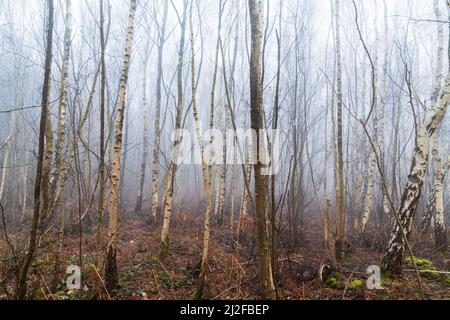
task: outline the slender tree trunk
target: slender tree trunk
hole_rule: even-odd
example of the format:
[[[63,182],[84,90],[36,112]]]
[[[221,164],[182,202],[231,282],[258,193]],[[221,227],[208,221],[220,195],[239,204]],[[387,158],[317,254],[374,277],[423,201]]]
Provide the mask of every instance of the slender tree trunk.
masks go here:
[[[223,130],[221,131],[224,133],[223,138],[223,151],[222,149],[223,155],[223,164],[219,166],[220,170],[219,183],[219,194],[217,208],[217,213],[216,211],[219,226],[223,225],[224,217],[225,205],[226,191],[227,169],[227,146],[226,148],[227,141],[227,137],[226,133],[228,113],[226,108],[224,111],[226,115],[224,121],[222,125]]]
[[[431,104],[434,105],[438,98],[441,91],[442,83],[443,60],[444,46],[444,29],[442,23],[438,23],[437,31],[438,33],[438,40],[437,57],[436,59],[437,65],[434,85],[434,89],[431,98]],[[421,230],[424,234],[428,231],[433,216],[436,212],[436,184],[435,182],[432,189],[429,197],[428,202],[423,215],[421,223]],[[438,129],[432,137],[432,148],[433,160],[435,155],[439,157],[437,165],[440,166],[440,160],[438,148]],[[439,7],[439,0],[434,0],[434,9],[435,13],[436,21],[441,21],[442,17]],[[435,175],[434,180],[438,182]]]
[[[233,104],[233,113],[236,114],[235,85],[235,72],[236,68],[237,56],[239,41],[239,22],[238,24],[239,13],[236,9],[236,16],[237,18],[234,27],[235,32],[234,39],[233,59],[232,62],[230,79],[231,85],[230,84]],[[234,157],[233,162],[233,169],[231,187],[231,199],[230,218],[230,222],[231,234],[234,235],[234,224],[236,207],[237,183],[237,153],[233,152]],[[233,150],[236,150],[237,144],[235,139],[233,139]],[[232,123],[236,119],[231,119]]]
[[[180,43],[178,55],[177,78],[178,97],[176,114],[175,129],[175,137],[171,157],[167,174],[167,180],[165,192],[165,201],[163,219],[163,223],[161,235],[160,253],[161,257],[167,255],[170,247],[169,235],[169,231],[173,207],[173,197],[175,178],[179,153],[183,137],[181,133],[182,125],[182,121],[184,110],[183,81],[184,48],[185,46],[187,13],[188,9],[188,0],[183,0],[183,16],[178,18],[181,29]]]
[[[159,207],[159,177],[158,173],[159,163],[160,141],[161,137],[160,120],[161,99],[163,69],[162,68],[164,44],[165,42],[166,24],[168,12],[168,0],[164,0],[163,18],[161,26],[158,30],[159,34],[158,51],[157,71],[156,82],[156,95],[154,133],[153,157],[152,168],[152,186],[151,190],[152,198],[152,209],[151,213],[153,222],[156,220],[160,210]]]
[[[386,167],[385,144],[385,112],[387,101],[387,86],[388,64],[388,32],[389,34],[387,19],[387,5],[386,0],[383,0],[384,14],[383,49],[383,58],[382,75],[381,86],[380,109],[380,115],[379,142],[381,166],[384,172],[383,174],[386,175]],[[382,187],[382,201],[383,209],[385,217],[389,217],[391,213],[388,196]]]
[[[431,224],[432,219],[436,212],[436,194],[435,183],[429,195],[426,207],[425,208],[422,219],[420,223],[420,230],[422,234],[426,234],[428,231]],[[434,177],[435,181],[436,183],[436,177],[435,179]]]
[[[271,177],[270,186],[270,196],[271,202],[270,206],[271,224],[271,232],[272,244],[271,248],[272,270],[276,278],[278,266],[278,240],[276,226],[277,219],[276,196],[276,176],[274,173]],[[281,39],[278,32],[281,32],[282,24],[282,13],[283,3],[284,2],[280,1],[279,14],[279,30],[276,34],[277,40],[277,65],[276,82],[273,112],[272,128],[275,132],[278,128],[279,108],[280,76],[281,78]],[[271,151],[270,149],[271,163],[273,167],[275,164],[274,145],[275,141],[272,141],[270,145]]]
[[[22,183],[23,185],[22,200],[21,211],[22,209],[21,215],[20,224],[20,230],[21,230],[26,213],[27,208],[28,190],[28,178],[29,170],[28,165],[24,168],[24,170]],[[27,134],[25,128],[23,128],[23,145],[25,150],[24,163],[25,164],[28,164],[29,154],[28,145],[29,145],[28,140]]]
[[[378,84],[379,80],[378,63],[379,60],[378,55],[378,48],[379,36],[378,27],[376,26],[375,29],[376,36],[374,62],[372,66],[372,90],[371,111],[373,115],[373,135],[372,137],[373,141],[385,141],[382,139],[378,139],[378,135],[383,135],[383,131],[379,131],[378,98]],[[372,149],[369,153],[370,161],[366,195],[363,216],[361,222],[361,234],[363,235],[366,230],[373,208],[377,166],[377,156]],[[383,192],[383,199],[385,199],[384,190]],[[376,25],[377,25],[377,18],[376,20]]]
[[[190,29],[191,57],[191,79],[192,101],[192,105],[195,129],[197,139],[200,149],[202,165],[202,170],[203,184],[207,201],[207,208],[205,214],[203,233],[203,249],[199,277],[199,282],[197,290],[194,297],[198,299],[202,297],[205,281],[205,274],[209,251],[210,227],[211,203],[211,186],[207,169],[207,164],[204,150],[204,146],[200,129],[200,123],[196,99],[195,62],[195,47],[193,23],[193,11],[194,1],[192,1],[190,5],[189,19]],[[222,9],[222,0],[219,5]]]
[[[125,129],[124,140],[122,145],[124,146],[123,150],[122,163],[120,171],[120,179],[121,183],[119,189],[119,211],[121,211],[124,206],[124,190],[126,190],[125,175],[127,169],[128,155],[128,151],[127,149],[129,144],[130,110],[130,108],[126,108],[125,114],[124,117],[125,124],[124,129]],[[128,103],[129,105],[129,101],[124,103]],[[126,202],[126,197],[125,200]]]
[[[14,113],[12,113],[11,118],[11,126],[7,137],[6,138],[5,143],[3,147],[5,151],[4,152],[2,161],[2,165],[3,167],[1,171],[0,188],[0,202],[4,200],[3,199],[5,188],[7,177],[8,169],[7,171],[9,159],[13,136],[14,132],[15,132],[16,122],[16,117]]]
[[[241,231],[243,223],[246,220],[248,216],[250,205],[250,196],[249,191],[245,186],[245,182],[244,180],[244,185],[239,214],[238,225],[237,232],[236,230],[237,235],[239,235]],[[245,167],[247,183],[249,186],[251,182],[252,170],[252,166],[248,164]],[[246,163],[250,163],[250,156],[246,157]],[[245,179],[245,177],[242,178]]]
[[[109,219],[108,240],[105,265],[105,280],[108,290],[112,290],[117,284],[118,278],[118,274],[116,258],[118,222],[118,213],[120,189],[120,164],[122,149],[122,142],[123,124],[126,101],[126,92],[128,80],[128,76],[132,45],[134,28],[134,23],[136,12],[136,0],[130,0],[130,7],[124,57],[120,82],[118,106],[115,135],[114,158],[112,177],[111,200],[109,214]]]
[[[408,180],[404,190],[399,211],[400,224],[398,223],[393,227],[388,245],[382,260],[382,266],[384,270],[394,274],[401,273],[405,248],[405,240],[403,234],[408,237],[411,232],[414,218],[422,190],[424,180],[426,173],[429,160],[429,156],[430,142],[431,138],[438,128],[446,113],[450,102],[450,75],[449,68],[444,89],[432,110],[427,113],[424,121],[418,132]]]
[[[210,152],[208,156],[208,163],[207,163],[203,145],[201,140],[200,127],[196,102],[194,86],[195,85],[194,78],[195,71],[194,66],[194,60],[193,58],[191,67],[192,79],[191,77],[192,84],[193,106],[195,106],[194,113],[195,127],[196,129],[198,142],[200,146],[202,161],[202,173],[205,192],[207,200],[207,206],[205,214],[203,230],[203,249],[199,277],[199,283],[195,295],[199,300],[202,296],[205,283],[206,268],[208,260],[209,251],[210,229],[210,224],[212,209],[212,178],[213,170],[212,147],[214,140],[214,135],[211,134],[209,144],[210,144]],[[218,66],[219,50],[221,42],[221,33],[222,19],[224,7],[224,2],[221,0],[219,2],[219,15],[217,31],[217,35],[212,83],[210,95],[210,107],[209,128],[212,133],[214,127],[215,107],[215,96],[217,80]],[[192,19],[191,22],[191,45],[192,55],[194,58],[193,37],[193,33]]]
[[[448,249],[447,240],[447,230],[445,222],[445,218],[444,191],[444,182],[445,174],[447,170],[447,164],[443,166],[439,152],[438,145],[439,140],[438,135],[439,130],[436,130],[432,138],[432,152],[434,163],[434,180],[433,193],[435,197],[435,246],[437,251],[441,253],[446,254]]]
[[[259,130],[264,129],[263,120],[262,85],[261,65],[262,61],[261,53],[262,25],[262,5],[260,0],[249,0],[249,8],[251,28],[251,48],[250,71],[250,94],[251,116],[251,128],[255,131],[257,144],[256,148],[257,152],[257,160],[254,166],[255,178],[255,202],[258,252],[260,269],[261,293],[262,297],[266,299],[276,299],[276,292],[273,278],[266,218],[266,211],[267,177],[262,174],[263,164],[263,156],[262,150],[264,141],[261,141],[261,137]]]
[[[106,45],[105,41],[104,22],[104,0],[99,0],[100,4],[100,24],[101,66],[100,100],[100,136],[99,147],[100,151],[99,168],[99,190],[98,207],[97,218],[96,241],[96,268],[100,271],[102,264],[102,254],[103,232],[103,224],[105,193],[105,113],[106,79],[106,73],[105,50]]]
[[[52,172],[57,169],[53,165],[54,140],[53,133],[50,108],[50,102],[49,104],[49,111],[47,114],[47,120],[45,136],[45,151],[43,164],[42,183],[42,194],[41,211],[39,224],[38,228],[42,230],[45,226],[46,221],[47,223],[48,212],[53,201],[52,197],[51,186],[53,183],[53,176]],[[49,86],[51,87],[50,83],[50,79]]]
[[[38,154],[34,192],[34,203],[33,220],[28,245],[28,249],[23,262],[20,268],[17,286],[17,299],[25,299],[27,292],[27,279],[29,267],[34,257],[36,246],[36,242],[38,235],[38,227],[40,219],[41,199],[41,192],[43,173],[43,167],[45,147],[45,137],[50,97],[50,82],[52,59],[53,27],[54,23],[54,5],[53,0],[47,0],[48,14],[48,21],[46,34],[46,52],[44,72],[44,79],[42,93],[41,111],[39,135],[39,141]]]
[[[66,114],[69,85],[69,64],[71,45],[71,27],[72,23],[71,8],[71,0],[66,0],[66,24],[64,36],[64,46],[63,61],[61,71],[60,98],[59,102],[58,119],[57,144],[56,147],[56,168],[53,180],[52,193],[55,197],[54,202],[54,210],[60,214],[60,223],[58,235],[58,241],[54,267],[53,289],[55,290],[59,279],[60,259],[64,239],[65,211],[63,208],[65,179],[65,163],[63,157],[63,148],[65,132]]]
[[[345,240],[345,226],[346,222],[344,200],[345,202],[344,191],[344,183],[343,160],[343,117],[342,77],[341,49],[340,38],[340,15],[339,0],[336,0],[335,5],[335,18],[336,28],[335,32],[336,42],[337,78],[337,170],[338,174],[337,197],[337,224],[336,247],[336,254],[338,259],[342,258],[343,250],[343,244]]]
[[[214,177],[215,188],[214,195],[215,193],[214,208],[214,213],[213,215],[217,224],[220,225],[219,210],[220,195],[221,181],[220,177],[221,175],[221,165],[217,163],[215,165],[215,179]],[[217,130],[220,130],[220,128],[222,121],[223,109],[224,111],[223,105],[219,102],[218,108],[217,121],[216,126]]]
[[[143,114],[144,119],[143,142],[143,157],[141,166],[141,170],[139,182],[139,186],[137,198],[135,208],[135,213],[142,214],[142,208],[144,189],[145,178],[146,172],[148,152],[148,121],[147,98],[146,94],[147,86],[147,65],[148,60],[147,58],[145,63],[143,77],[144,77],[143,84],[143,101],[142,101],[144,116]]]
[[[325,118],[325,143],[324,141],[325,148],[324,153],[325,151],[324,172],[324,179],[323,183],[324,187],[324,194],[326,195],[325,204],[323,215],[324,227],[323,225],[324,239],[325,247],[328,253],[330,263],[332,268],[335,269],[337,266],[335,245],[331,212],[331,200],[327,194],[327,187],[328,157],[328,109],[327,107]]]

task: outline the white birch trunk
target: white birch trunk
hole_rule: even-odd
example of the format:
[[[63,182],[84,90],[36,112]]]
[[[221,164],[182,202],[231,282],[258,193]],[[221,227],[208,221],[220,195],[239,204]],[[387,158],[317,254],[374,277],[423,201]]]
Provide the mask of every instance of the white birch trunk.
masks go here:
[[[115,135],[115,142],[113,156],[112,185],[110,199],[109,224],[107,250],[105,264],[105,280],[108,290],[112,290],[116,286],[118,279],[118,274],[116,258],[118,223],[118,213],[120,189],[120,176],[122,145],[124,115],[126,103],[126,95],[128,80],[128,76],[132,47],[134,28],[134,24],[136,12],[136,0],[130,0],[130,6],[123,64],[120,82],[118,106]]]
[[[424,122],[418,131],[417,139],[408,180],[402,198],[401,205],[399,211],[399,217],[401,221],[401,228],[408,237],[412,229],[413,221],[420,197],[424,180],[426,173],[429,160],[430,140],[435,133],[443,119],[447,111],[450,100],[450,72],[448,72],[444,89],[433,108],[426,114]],[[402,231],[399,224],[396,223],[391,233],[390,239],[382,261],[382,267],[387,271],[394,273],[400,273],[402,268],[403,258],[405,248],[405,244]]]

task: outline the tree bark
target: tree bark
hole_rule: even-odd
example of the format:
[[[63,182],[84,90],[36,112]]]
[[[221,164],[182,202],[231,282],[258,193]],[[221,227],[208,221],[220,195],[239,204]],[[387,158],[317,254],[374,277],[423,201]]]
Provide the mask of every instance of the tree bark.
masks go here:
[[[129,67],[131,55],[134,27],[134,23],[136,12],[136,0],[130,0],[130,6],[124,56],[120,82],[118,105],[115,136],[115,142],[113,158],[112,182],[109,218],[108,240],[105,264],[105,282],[109,292],[116,287],[118,280],[118,274],[116,258],[117,244],[118,218],[118,213],[120,189],[120,164],[122,149],[123,124],[126,102],[126,95]]]
[[[65,210],[63,210],[65,178],[65,171],[66,169],[63,157],[63,148],[65,133],[66,113],[68,97],[69,83],[69,63],[71,47],[71,30],[72,26],[71,5],[71,0],[66,0],[66,9],[64,41],[64,47],[63,60],[61,72],[60,96],[58,114],[58,125],[56,151],[56,167],[54,174],[52,189],[52,193],[54,196],[54,211],[60,214],[60,219],[57,248],[54,267],[53,289],[56,289],[60,266],[60,255],[62,250],[64,237],[65,214]]]
[[[448,72],[444,89],[433,108],[427,113],[424,121],[418,132],[408,180],[404,190],[399,211],[399,215],[401,226],[397,223],[393,228],[388,245],[382,260],[382,268],[387,271],[393,274],[397,274],[401,273],[405,248],[405,243],[400,226],[408,237],[411,232],[414,218],[422,190],[429,160],[430,139],[435,133],[443,119],[447,111],[450,100],[450,72]]]
[[[175,128],[175,137],[171,157],[167,174],[167,179],[165,193],[165,201],[163,219],[163,224],[161,234],[160,255],[164,256],[168,254],[170,246],[169,235],[169,231],[173,207],[173,197],[176,169],[177,171],[177,163],[179,155],[179,152],[183,138],[180,131],[182,128],[182,121],[184,110],[183,81],[184,48],[185,46],[187,13],[188,9],[188,0],[183,0],[183,17],[178,17],[181,30],[180,42],[178,55],[177,78],[177,88],[178,92]]]
[[[41,111],[39,135],[39,140],[38,153],[34,191],[34,203],[33,218],[29,241],[28,242],[28,250],[20,269],[18,279],[16,295],[18,299],[25,299],[27,292],[27,279],[29,267],[34,257],[36,246],[36,242],[38,235],[38,227],[40,219],[42,181],[43,175],[43,167],[45,147],[45,135],[47,123],[50,95],[50,82],[52,59],[53,27],[54,25],[54,4],[53,0],[47,0],[48,20],[46,35],[46,49],[43,86],[42,92]]]
[[[266,299],[276,299],[276,292],[272,272],[266,217],[267,177],[262,174],[263,164],[262,159],[263,155],[262,150],[264,141],[261,141],[261,136],[259,130],[264,129],[263,120],[262,73],[261,75],[262,59],[261,54],[262,26],[262,5],[260,0],[248,0],[249,8],[251,28],[251,48],[250,71],[250,95],[251,117],[251,127],[254,131],[256,135],[256,140],[257,160],[254,166],[255,178],[255,200],[257,239],[258,253],[260,269],[261,293],[262,297]]]
[[[97,216],[96,239],[96,268],[101,271],[102,262],[103,224],[105,193],[105,139],[105,109],[106,87],[106,72],[105,51],[106,47],[104,27],[104,0],[99,0],[100,4],[100,31],[101,53],[101,72],[100,95],[100,136],[99,147],[100,151],[99,168],[99,188],[98,209]]]
[[[345,240],[345,226],[346,222],[345,211],[344,183],[343,160],[343,117],[342,77],[341,47],[340,40],[340,23],[339,0],[336,0],[335,5],[335,18],[336,28],[335,32],[336,40],[336,50],[337,72],[337,170],[338,174],[337,197],[337,225],[336,244],[335,246],[337,259],[341,259],[343,252],[343,244]]]
[[[438,141],[439,143],[438,134],[439,130],[437,129],[432,138],[432,152],[434,163],[434,183],[433,192],[435,199],[435,247],[437,251],[443,254],[446,254],[448,249],[447,238],[447,230],[445,220],[444,190],[444,182],[448,164],[443,166],[442,163],[438,147]]]
[[[155,222],[159,214],[159,179],[158,170],[159,164],[160,142],[161,133],[160,124],[161,93],[163,70],[162,66],[164,45],[165,42],[166,24],[168,12],[168,1],[164,0],[163,18],[161,26],[158,30],[159,34],[157,67],[156,86],[156,95],[154,131],[153,161],[152,164],[152,186],[151,190],[152,198],[152,206],[151,213],[153,222],[154,220]]]
[[[431,98],[431,104],[434,105],[439,96],[441,90],[442,84],[443,59],[444,47],[444,29],[442,23],[438,23],[437,31],[438,33],[438,45],[436,59],[437,65],[434,85],[434,89]],[[429,197],[427,205],[425,209],[423,217],[420,225],[422,233],[426,233],[428,230],[431,223],[432,218],[436,212],[436,184],[434,184]],[[438,144],[437,146],[438,140],[437,133],[438,135],[438,129],[432,138],[433,149],[432,147],[433,160],[437,160],[433,157],[436,155],[439,157]],[[442,15],[439,6],[439,0],[434,0],[434,9],[435,13],[436,21],[440,21],[442,19]],[[440,157],[437,164],[440,167]],[[435,182],[438,182],[435,175]]]
[[[147,57],[144,65],[143,80],[143,98],[142,102],[144,127],[143,134],[143,155],[140,174],[138,194],[136,200],[135,211],[138,215],[142,213],[142,207],[144,190],[144,186],[146,173],[148,152],[148,121],[147,98],[147,93],[146,95],[147,87],[147,79],[148,57]]]

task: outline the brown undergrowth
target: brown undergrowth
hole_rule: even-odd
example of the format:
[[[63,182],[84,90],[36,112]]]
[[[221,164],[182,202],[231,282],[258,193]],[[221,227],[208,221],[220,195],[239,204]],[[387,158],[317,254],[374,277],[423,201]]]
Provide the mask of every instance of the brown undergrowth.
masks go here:
[[[174,216],[174,221],[170,231],[170,255],[159,258],[160,225],[155,224],[149,225],[144,218],[130,215],[122,219],[120,227],[118,249],[117,253],[119,274],[119,286],[111,292],[107,291],[102,282],[101,270],[94,269],[95,253],[95,234],[85,233],[82,244],[83,288],[78,291],[68,291],[65,287],[66,276],[62,271],[59,276],[60,280],[56,289],[52,290],[50,283],[53,275],[54,247],[51,239],[42,245],[33,263],[30,280],[30,289],[33,299],[128,299],[132,300],[159,299],[191,299],[196,289],[197,268],[201,257],[202,241],[201,217],[192,218],[191,214],[179,214]],[[376,245],[352,239],[338,271],[320,278],[319,271],[325,263],[320,219],[310,219],[295,250],[289,249],[285,239],[281,244],[276,278],[279,299],[304,299],[309,300],[328,299],[415,299],[419,297],[413,273],[407,272],[400,278],[389,278],[382,274],[382,290],[367,290],[365,281],[368,277],[365,273],[368,266],[380,264],[381,252]],[[258,299],[258,285],[256,249],[252,240],[252,228],[245,228],[238,241],[232,234],[229,226],[225,225],[221,227],[213,226],[211,235],[210,252],[203,299]],[[430,299],[450,299],[450,276],[442,275],[423,276],[425,287]],[[63,251],[62,266],[80,265],[78,236],[67,234]],[[424,240],[417,242],[416,251],[425,254],[428,243]],[[433,257],[438,270],[445,267],[443,263],[444,258]],[[5,242],[1,240],[1,252],[6,252]],[[9,297],[2,292],[1,298]],[[11,287],[12,281],[5,281]]]

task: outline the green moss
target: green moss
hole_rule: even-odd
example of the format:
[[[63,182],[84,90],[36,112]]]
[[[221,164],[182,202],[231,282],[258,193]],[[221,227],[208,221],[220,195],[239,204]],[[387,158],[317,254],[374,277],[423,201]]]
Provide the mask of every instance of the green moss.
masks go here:
[[[31,294],[33,295],[30,295],[34,298],[32,299],[41,300],[39,299],[44,299],[45,297],[45,293],[43,289],[41,288],[36,290]]]
[[[447,286],[450,286],[450,278],[442,274],[432,271],[436,271],[438,270],[433,264],[430,260],[424,259],[419,259],[415,257],[414,260],[416,262],[417,268],[420,271],[420,275],[425,278],[430,279],[437,280],[441,282],[443,284]],[[406,258],[405,261],[407,265],[407,266],[412,268],[413,266],[411,258]]]
[[[158,270],[157,274],[160,281],[161,282],[160,285],[162,288],[169,288],[171,284],[171,277],[169,273],[167,271],[163,270]]]
[[[425,270],[430,269],[434,270],[435,268],[430,260],[417,258],[415,256],[412,260],[411,257],[407,257],[405,260],[406,264],[410,266],[414,266],[413,260],[419,270]]]
[[[76,264],[75,265],[79,262],[79,256],[75,255],[72,255],[67,258],[67,262],[66,263],[70,265],[72,264]]]
[[[92,298],[91,294],[90,293],[83,290],[76,290],[68,293],[67,298],[69,300],[91,300]]]
[[[447,285],[445,286],[450,286],[450,278],[448,277],[445,278],[441,280],[442,284]]]
[[[162,258],[167,257],[169,255],[170,249],[169,242],[169,238],[167,237],[166,239],[161,242],[160,247],[159,257]]]
[[[363,286],[364,282],[360,279],[356,279],[352,281],[348,284],[347,289],[351,291],[352,290],[354,290],[362,286]]]
[[[439,274],[432,272],[437,270],[436,268],[431,261],[426,259],[422,259],[414,257],[414,260],[411,259],[411,257],[406,257],[405,261],[408,267],[413,268],[414,266],[413,261],[414,261],[416,265],[418,270],[423,271],[431,271],[429,272],[420,272],[420,275],[425,278],[438,278]]]
[[[337,289],[341,288],[343,284],[342,285],[342,281],[339,276],[332,276],[326,279],[325,284],[324,284],[326,288]]]
[[[44,260],[39,258],[35,259],[32,263],[33,268],[34,267],[38,267],[44,265]]]

